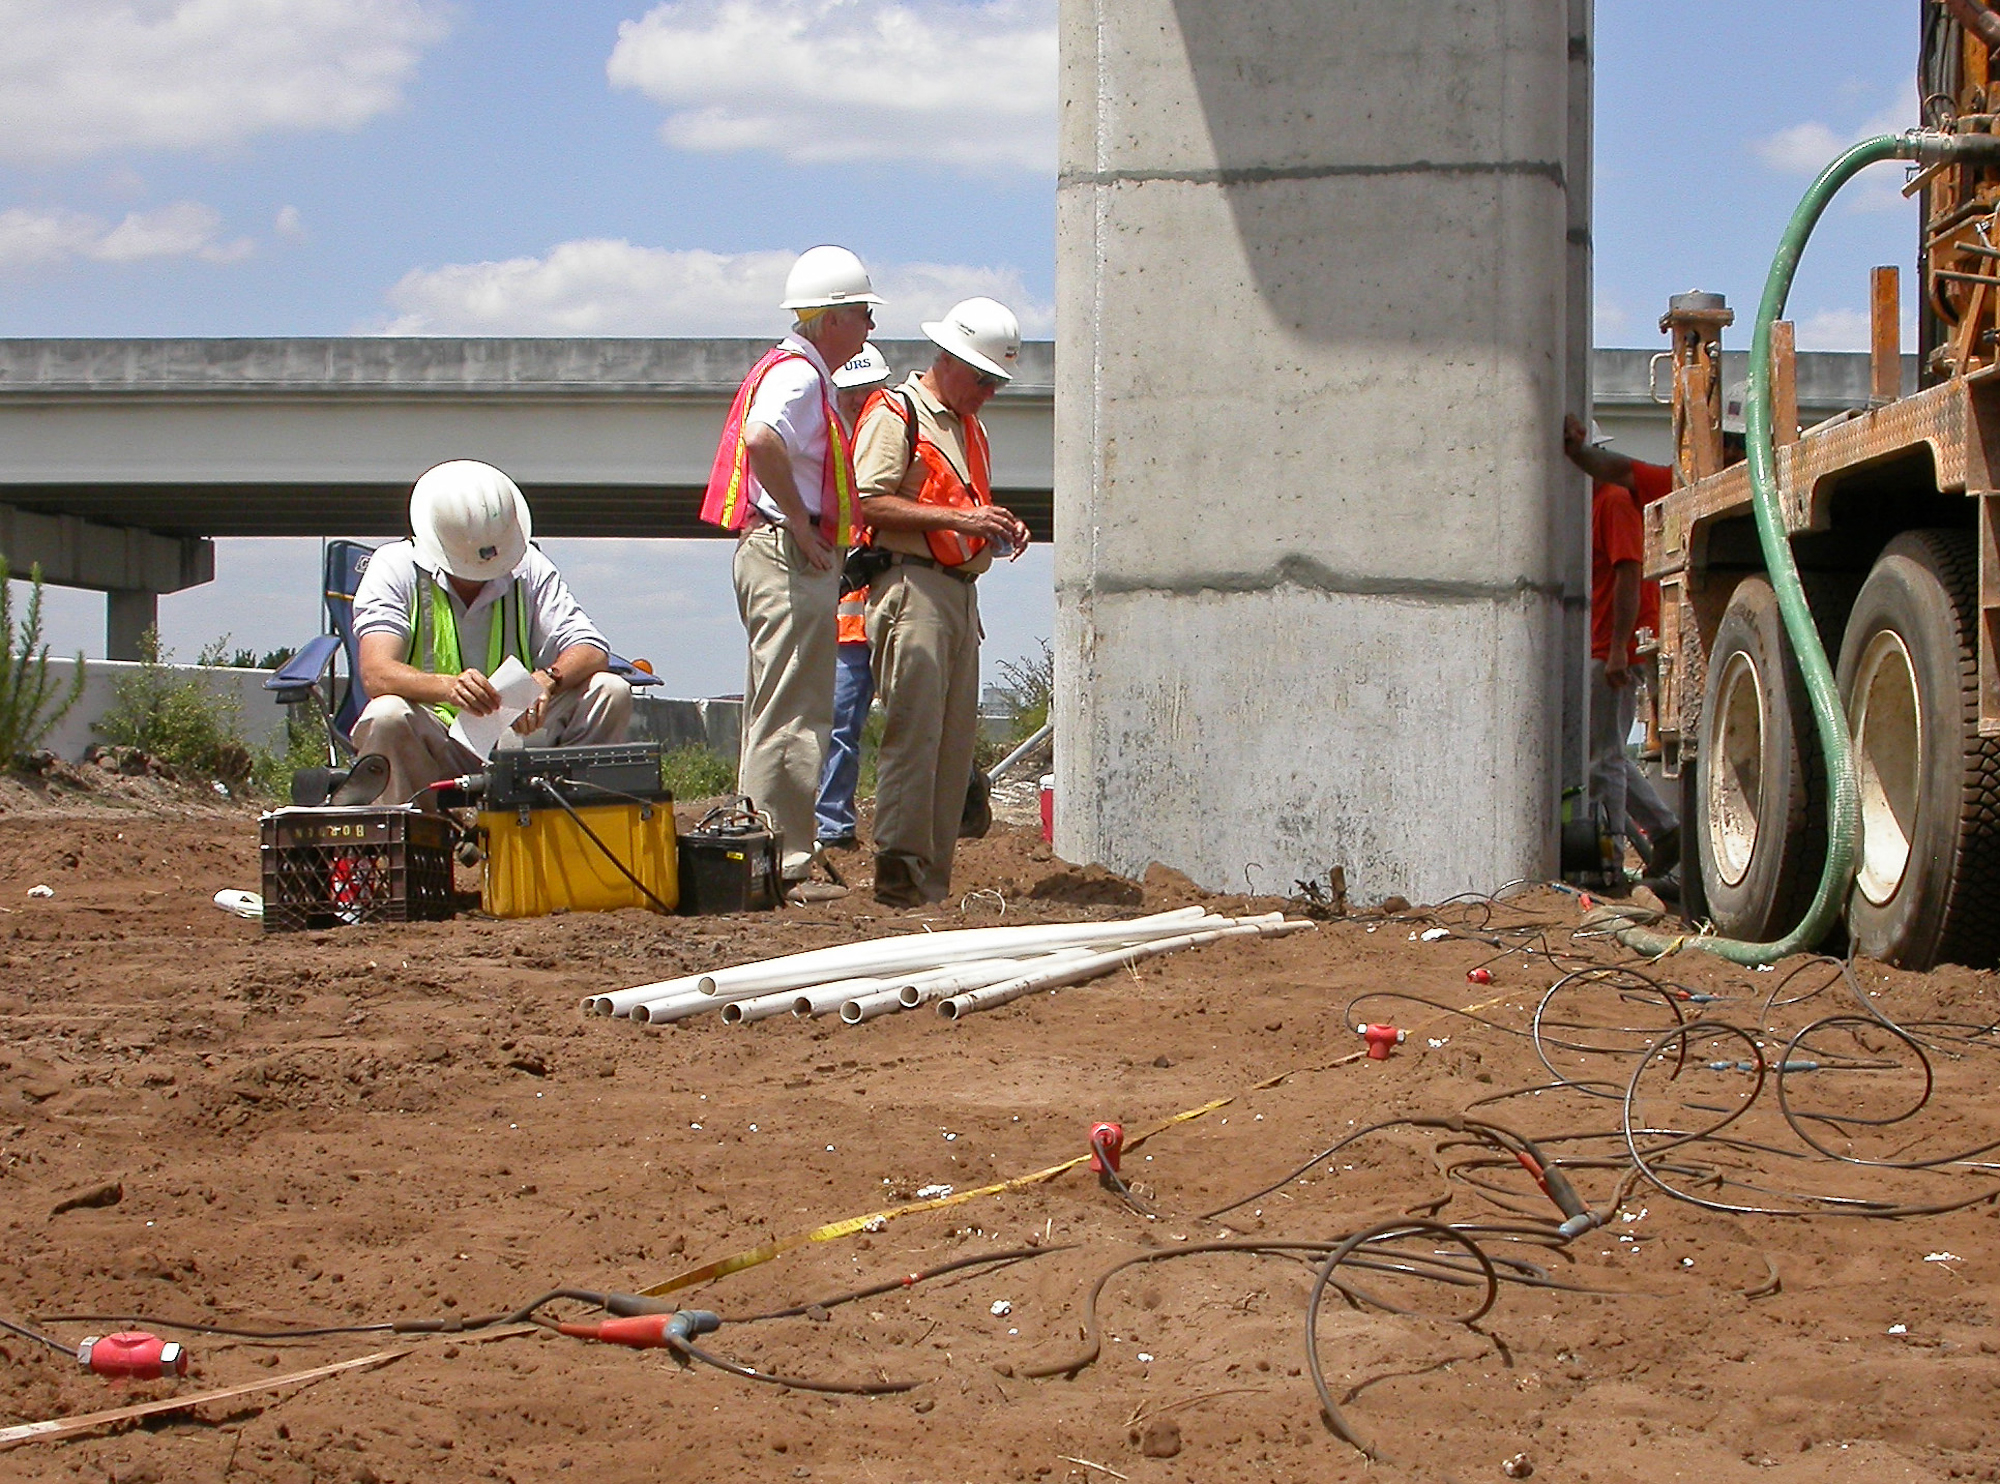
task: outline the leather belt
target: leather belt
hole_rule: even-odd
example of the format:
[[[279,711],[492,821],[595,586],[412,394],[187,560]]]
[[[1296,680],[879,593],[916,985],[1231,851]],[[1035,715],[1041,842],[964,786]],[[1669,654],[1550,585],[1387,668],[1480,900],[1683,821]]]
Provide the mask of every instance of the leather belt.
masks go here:
[[[961,567],[947,566],[932,558],[892,551],[890,555],[891,564],[914,565],[932,569],[969,586],[976,583],[978,574],[964,571]]]

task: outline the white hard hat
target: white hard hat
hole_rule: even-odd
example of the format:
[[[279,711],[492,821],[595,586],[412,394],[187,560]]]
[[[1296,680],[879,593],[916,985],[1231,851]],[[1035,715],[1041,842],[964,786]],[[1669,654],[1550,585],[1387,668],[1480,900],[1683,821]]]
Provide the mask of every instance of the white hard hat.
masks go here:
[[[848,249],[822,244],[809,249],[798,258],[787,276],[784,299],[779,307],[789,310],[831,307],[853,304],[881,305],[884,301],[873,293],[871,280],[859,258]]]
[[[924,334],[944,350],[977,368],[1007,381],[1012,379],[1022,342],[1017,318],[1008,308],[989,298],[974,297],[955,304],[942,321],[925,322],[920,326]]]
[[[423,563],[466,581],[486,581],[509,574],[524,558],[532,533],[530,511],[515,482],[495,467],[474,460],[455,460],[437,465],[420,477],[411,491],[410,520],[416,554]]]
[[[1592,446],[1601,447],[1608,444],[1612,441],[1611,435],[1605,431],[1599,422],[1593,419],[1590,424],[1588,441]]]
[[[1746,431],[1745,410],[1747,395],[1747,382],[1737,382],[1725,386],[1722,402],[1721,431],[1727,434],[1745,435]]]
[[[856,356],[835,370],[832,377],[834,387],[845,390],[870,387],[887,381],[891,375],[891,369],[885,357],[872,342],[867,342]]]

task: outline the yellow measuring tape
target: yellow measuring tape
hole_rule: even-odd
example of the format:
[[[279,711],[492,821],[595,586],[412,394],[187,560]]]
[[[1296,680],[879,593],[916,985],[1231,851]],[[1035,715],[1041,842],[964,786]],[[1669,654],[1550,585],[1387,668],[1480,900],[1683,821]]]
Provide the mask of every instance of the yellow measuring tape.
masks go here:
[[[644,1296],[659,1296],[743,1271],[810,1244],[836,1240],[904,1216],[941,1209],[1043,1183],[1086,1163],[1091,1156],[1084,1154],[1054,1165],[993,1184],[854,1216],[769,1241],[684,1272],[639,1291]],[[1168,1117],[1127,1138],[1124,1147],[1129,1149],[1166,1130],[1199,1118],[1235,1102],[1235,1096],[1226,1096]],[[1365,1051],[1358,1051],[1317,1066],[1291,1069],[1251,1085],[1250,1091],[1266,1090],[1292,1076],[1335,1068],[1366,1056]],[[1482,1002],[1461,1013],[1476,1013],[1515,996],[1508,994]],[[1420,1023],[1418,1029],[1444,1017],[1440,1014]]]

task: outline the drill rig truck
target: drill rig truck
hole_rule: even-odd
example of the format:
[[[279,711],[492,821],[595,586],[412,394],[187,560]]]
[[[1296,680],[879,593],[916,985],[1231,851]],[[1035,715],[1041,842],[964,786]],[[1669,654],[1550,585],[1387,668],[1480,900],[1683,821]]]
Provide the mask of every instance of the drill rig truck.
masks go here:
[[[1777,317],[1789,279],[1767,291],[1753,347],[1749,461],[1724,462],[1720,336],[1734,316],[1717,294],[1677,295],[1661,325],[1671,336],[1676,489],[1646,510],[1646,573],[1662,584],[1656,701],[1664,773],[1682,782],[1685,908],[1728,939],[1805,948],[1843,930],[1856,951],[1908,966],[2000,962],[2000,17],[1982,0],[1924,0],[1920,79],[1921,127],[1870,156],[1910,161],[1905,193],[1919,198],[1917,390],[1903,396],[1898,272],[1878,267],[1871,283],[1872,395],[1869,407],[1800,430],[1791,326]],[[1817,207],[1772,268],[1802,250]],[[1851,749],[1843,760],[1829,738],[1843,716]],[[1809,606],[1786,616],[1788,582]],[[1816,629],[1819,647],[1796,641]]]

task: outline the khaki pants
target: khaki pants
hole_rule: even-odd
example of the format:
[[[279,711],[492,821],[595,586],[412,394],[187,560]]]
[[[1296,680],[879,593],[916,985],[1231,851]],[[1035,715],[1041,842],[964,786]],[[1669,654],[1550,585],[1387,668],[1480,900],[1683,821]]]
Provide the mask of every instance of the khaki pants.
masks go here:
[[[775,526],[762,526],[739,539],[733,565],[736,593],[749,647],[737,789],[770,815],[784,839],[783,873],[788,880],[802,880],[809,872],[815,835],[815,805],[833,717],[839,564],[824,572],[812,569],[788,534]]]
[[[949,891],[952,862],[967,791],[976,738],[980,625],[975,586],[921,565],[896,564],[872,586],[868,619],[873,667],[887,719],[878,759],[875,828],[878,883],[886,860],[905,870],[924,902],[941,901]]]
[[[440,780],[481,768],[479,756],[452,740],[445,725],[431,709],[394,696],[371,700],[351,730],[357,755],[376,753],[388,756],[392,772],[380,802],[395,805],[411,801],[419,791]],[[605,744],[625,741],[632,710],[632,690],[625,680],[601,671],[584,686],[565,691],[551,701],[542,727],[524,737],[510,732],[501,738],[500,748]]]

